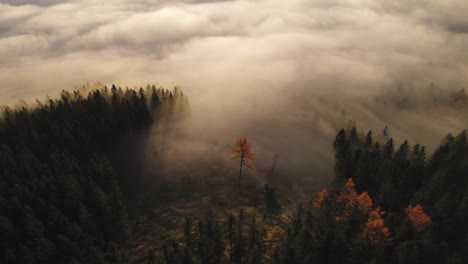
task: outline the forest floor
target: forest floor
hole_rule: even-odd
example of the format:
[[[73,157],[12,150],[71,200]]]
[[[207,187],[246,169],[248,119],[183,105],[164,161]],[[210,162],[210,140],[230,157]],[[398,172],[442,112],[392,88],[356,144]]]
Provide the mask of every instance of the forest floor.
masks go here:
[[[220,223],[225,223],[230,213],[236,215],[242,207],[247,217],[256,214],[257,219],[262,219],[261,223],[267,226],[267,239],[271,242],[280,239],[284,232],[284,228],[289,221],[288,217],[300,202],[305,203],[310,202],[311,196],[307,197],[302,193],[287,186],[275,188],[282,211],[276,215],[267,217],[264,211],[264,186],[247,181],[243,186],[242,195],[239,196],[237,178],[233,175],[229,175],[224,171],[217,173],[212,171],[206,174],[206,178],[203,185],[198,185],[194,182],[187,179],[177,184],[169,184],[168,187],[155,192],[143,194],[130,205],[130,210],[131,227],[128,233],[129,237],[128,252],[134,262],[138,263],[145,259],[150,249],[159,252],[164,242],[175,240],[180,241],[183,235],[183,228],[186,216],[194,223],[205,216],[209,209]]]

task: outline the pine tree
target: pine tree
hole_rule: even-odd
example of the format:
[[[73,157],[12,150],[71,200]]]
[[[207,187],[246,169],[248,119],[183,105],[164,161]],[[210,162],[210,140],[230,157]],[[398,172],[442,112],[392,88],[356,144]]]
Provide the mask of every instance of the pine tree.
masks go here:
[[[336,176],[340,179],[347,179],[349,171],[348,172],[349,167],[349,163],[348,165],[350,155],[349,142],[347,139],[345,130],[341,129],[337,135],[333,144],[335,151],[335,170]]]

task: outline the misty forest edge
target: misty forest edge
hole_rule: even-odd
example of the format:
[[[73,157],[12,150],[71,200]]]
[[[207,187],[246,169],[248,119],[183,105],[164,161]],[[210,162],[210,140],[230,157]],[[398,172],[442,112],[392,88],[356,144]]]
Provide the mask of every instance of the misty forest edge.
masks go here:
[[[255,142],[247,142],[248,136],[233,140],[233,157],[240,162],[238,179],[220,179],[207,183],[198,178],[183,177],[175,181],[159,173],[159,156],[163,155],[165,142],[152,138],[152,130],[157,129],[156,135],[162,137],[190,113],[188,100],[178,87],[171,91],[149,85],[144,89],[124,89],[114,86],[88,90],[63,91],[59,98],[37,103],[34,107],[4,108],[0,124],[0,263],[391,263],[468,263],[468,177],[468,148],[465,130],[456,136],[448,135],[434,152],[428,156],[424,147],[418,144],[411,145],[406,141],[396,147],[387,127],[377,133],[370,131],[363,134],[354,127],[340,130],[332,142],[335,156],[335,177],[329,187],[298,202],[293,202],[298,195],[284,184],[272,185],[274,170],[268,175],[271,181],[263,186],[251,182],[243,172],[254,159]],[[161,217],[149,215],[149,209],[169,208],[183,197],[184,201],[200,197],[208,187],[220,189],[221,195],[230,195],[233,204],[219,204],[213,208],[201,205],[190,214],[170,211],[156,211]],[[144,237],[146,226],[139,221],[141,214],[154,220],[164,236]],[[147,151],[140,147],[155,141],[160,144],[157,151]]]

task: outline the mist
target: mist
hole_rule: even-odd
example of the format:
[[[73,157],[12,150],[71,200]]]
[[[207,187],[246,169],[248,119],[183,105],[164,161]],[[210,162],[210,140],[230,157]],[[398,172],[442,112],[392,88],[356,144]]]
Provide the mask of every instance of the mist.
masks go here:
[[[427,144],[430,149],[448,133],[457,133],[466,127],[467,121],[462,114],[465,106],[453,103],[450,96],[468,83],[468,3],[462,0],[438,1],[371,1],[361,0],[341,1],[305,0],[283,1],[276,0],[254,1],[207,1],[121,0],[102,3],[86,0],[59,1],[55,0],[3,0],[0,4],[0,104],[13,104],[20,99],[31,101],[88,83],[98,82],[137,87],[152,83],[168,88],[179,85],[190,100],[190,116],[173,126],[168,134],[165,158],[168,175],[176,174],[171,170],[188,168],[215,157],[222,164],[231,164],[230,149],[238,136],[245,136],[252,141],[257,155],[256,170],[250,172],[260,179],[270,166],[276,153],[280,155],[278,173],[290,177],[306,178],[313,181],[320,177],[326,178],[333,174],[333,154],[331,144],[338,129],[354,125],[361,131],[373,130],[376,136],[386,125],[397,142],[407,139],[412,143]],[[434,98],[443,98],[442,102],[435,103]]]

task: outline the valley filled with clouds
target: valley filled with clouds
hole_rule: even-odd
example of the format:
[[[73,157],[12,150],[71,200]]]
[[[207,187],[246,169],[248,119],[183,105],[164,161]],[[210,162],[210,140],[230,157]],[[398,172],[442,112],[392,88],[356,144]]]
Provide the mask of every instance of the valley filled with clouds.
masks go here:
[[[466,127],[467,121],[460,109],[444,91],[456,91],[468,83],[468,2],[460,0],[438,1],[331,0],[197,1],[119,0],[102,2],[87,0],[60,1],[56,0],[5,0],[0,2],[0,104],[15,104],[20,98],[32,102],[84,84],[97,82],[135,87],[153,83],[169,88],[180,85],[191,102],[192,114],[178,129],[186,134],[174,141],[168,156],[189,160],[213,149],[229,153],[224,147],[239,135],[245,135],[253,140],[265,166],[269,166],[272,153],[285,153],[282,159],[283,168],[291,169],[286,173],[296,175],[331,174],[333,160],[331,143],[338,129],[353,124],[364,130],[372,129],[376,135],[387,124],[398,145],[405,139],[433,146],[448,133],[457,133]],[[436,99],[443,99],[445,103],[436,107],[431,104]]]
[[[148,0],[128,1],[120,0],[103,2],[84,0],[69,1],[47,0],[30,1],[24,0],[2,0],[0,5],[0,88],[2,92],[1,103],[10,103],[22,98],[36,98],[88,82],[109,82],[132,85],[140,85],[156,82],[164,86],[180,85],[191,97],[229,95],[236,96],[248,94],[254,96],[268,92],[275,94],[285,92],[342,93],[358,95],[378,92],[402,84],[409,87],[427,86],[432,82],[444,87],[464,86],[468,78],[468,61],[466,49],[468,45],[468,2],[459,0],[441,1],[391,1],[341,0],[283,1],[275,0],[253,1],[166,1]]]

